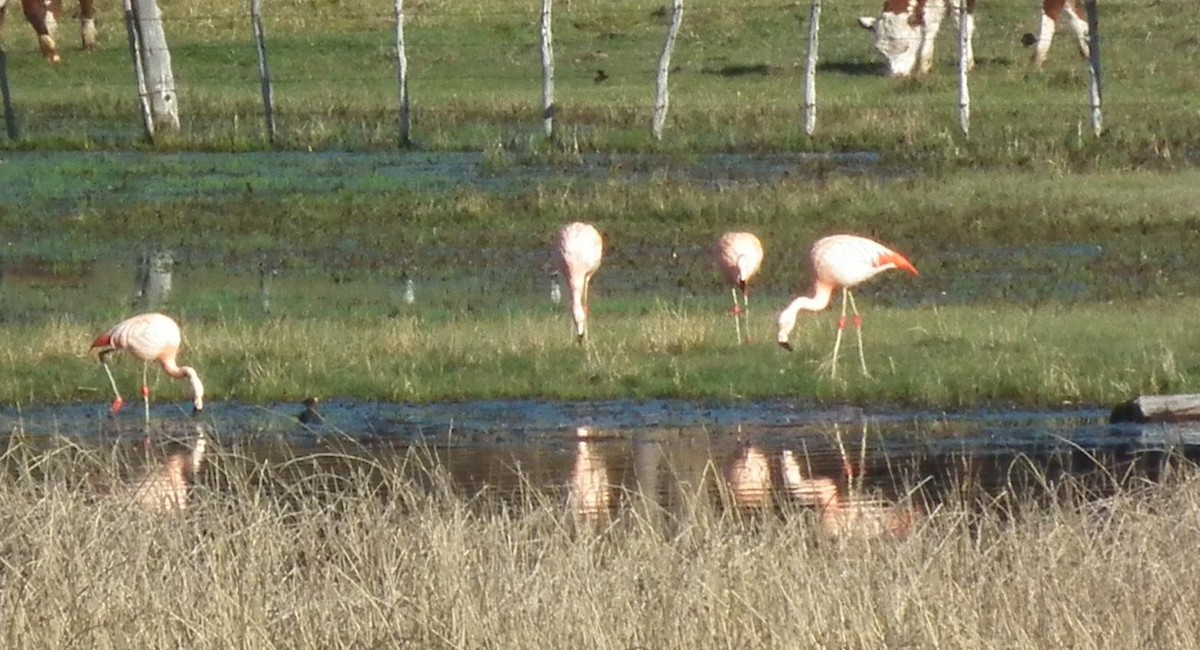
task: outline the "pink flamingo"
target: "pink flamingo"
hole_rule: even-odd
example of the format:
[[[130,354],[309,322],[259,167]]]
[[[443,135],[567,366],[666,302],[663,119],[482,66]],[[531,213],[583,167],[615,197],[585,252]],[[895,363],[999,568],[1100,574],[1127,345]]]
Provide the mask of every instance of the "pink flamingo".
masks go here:
[[[748,282],[758,272],[764,256],[762,244],[756,236],[747,232],[728,232],[719,237],[713,252],[715,263],[724,276],[731,289],[733,296],[733,304],[732,313],[734,317],[737,340],[742,341],[740,318],[745,318],[747,335],[744,343],[750,344],[748,312]],[[740,291],[742,300],[740,306],[738,296]]]
[[[843,290],[842,313],[838,322],[832,362],[832,376],[836,377],[838,356],[842,334],[846,323],[846,307],[848,302],[854,314],[854,324],[858,335],[859,353],[863,374],[868,376],[861,334],[862,318],[855,305],[850,289],[884,271],[891,269],[901,269],[916,277],[918,271],[904,256],[872,240],[852,235],[833,235],[818,240],[811,249],[811,264],[815,275],[813,295],[795,298],[778,316],[778,343],[786,349],[792,350],[788,338],[795,325],[798,313],[802,310],[817,312],[825,309],[830,303],[833,291],[839,287]]]
[[[588,294],[591,280],[601,264],[603,245],[601,234],[590,224],[575,222],[563,226],[556,235],[555,251],[560,272],[567,282],[570,294],[572,318],[577,339],[581,344],[587,337]]]
[[[196,371],[191,367],[178,365],[176,359],[182,338],[178,324],[170,317],[157,313],[146,313],[129,318],[117,324],[96,338],[91,347],[100,349],[99,358],[110,380],[115,396],[110,410],[115,416],[120,410],[124,403],[107,362],[107,356],[111,353],[124,350],[144,361],[141,391],[144,401],[147,426],[149,422],[149,388],[147,384],[148,365],[156,361],[171,378],[187,378],[191,384],[193,395],[194,413],[199,414],[203,408],[204,387]]]

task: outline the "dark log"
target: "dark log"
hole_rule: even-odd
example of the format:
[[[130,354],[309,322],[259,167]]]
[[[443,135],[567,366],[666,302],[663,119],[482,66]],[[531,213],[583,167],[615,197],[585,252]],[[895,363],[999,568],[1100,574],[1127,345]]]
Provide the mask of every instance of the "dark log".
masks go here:
[[[1200,394],[1182,394],[1180,395],[1142,396],[1115,406],[1110,415],[1110,423],[1132,422],[1137,423],[1164,423],[1200,421]]]

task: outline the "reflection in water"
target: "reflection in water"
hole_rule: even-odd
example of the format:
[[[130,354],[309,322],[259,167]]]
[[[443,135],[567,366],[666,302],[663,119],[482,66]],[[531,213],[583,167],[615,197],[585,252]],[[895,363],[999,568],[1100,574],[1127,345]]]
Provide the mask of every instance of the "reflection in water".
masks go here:
[[[964,442],[964,438],[931,437],[916,443],[893,435],[869,442],[866,436],[843,447],[835,426],[658,428],[560,428],[509,436],[462,436],[458,430],[441,434],[415,429],[408,439],[341,435],[336,403],[331,417],[323,401],[318,419],[315,399],[305,407],[305,419],[318,421],[322,436],[298,424],[295,406],[285,406],[280,433],[247,431],[227,435],[232,454],[221,459],[228,473],[283,467],[268,481],[283,494],[291,494],[293,482],[308,481],[314,473],[339,478],[362,474],[385,477],[392,467],[406,480],[472,497],[485,493],[503,500],[524,500],[530,490],[552,497],[579,519],[605,522],[622,519],[683,533],[730,508],[771,516],[788,516],[798,508],[828,535],[906,535],[944,499],[976,504],[1009,494],[1044,496],[1065,477],[1086,482],[1090,494],[1101,495],[1128,480],[1157,480],[1172,459],[1196,460],[1200,447],[1149,448],[1126,434],[1064,442],[1048,436],[1039,446],[1028,439],[996,443],[996,436]],[[123,494],[152,511],[171,511],[188,507],[188,492],[207,441],[200,437],[194,451],[173,457],[135,481],[110,483],[109,494]],[[919,503],[906,496],[906,486],[921,485]],[[847,457],[856,459],[852,480],[846,472]],[[33,436],[52,446],[53,438]]]
[[[604,458],[599,452],[597,444],[580,440],[576,445],[575,460],[570,479],[568,498],[569,509],[582,520],[599,521],[606,518],[612,505],[612,495],[613,487],[609,478],[608,468]]]
[[[819,527],[822,532],[835,538],[893,536],[901,539],[909,534],[917,517],[917,511],[910,506],[890,503],[881,499],[876,499],[849,488],[845,497],[840,495],[837,483],[830,477],[811,475],[803,470],[795,454],[787,449],[781,453],[781,473],[785,489],[799,504],[815,508]]]
[[[162,514],[182,511],[187,509],[197,474],[203,461],[208,441],[202,427],[197,427],[197,436],[191,448],[178,450],[170,454],[160,463],[151,467],[138,479],[123,486],[117,493],[129,498],[136,506],[148,512]]]
[[[726,482],[735,504],[743,508],[762,508],[771,504],[771,475],[768,457],[756,447],[747,445],[734,455],[727,467],[725,473]]]

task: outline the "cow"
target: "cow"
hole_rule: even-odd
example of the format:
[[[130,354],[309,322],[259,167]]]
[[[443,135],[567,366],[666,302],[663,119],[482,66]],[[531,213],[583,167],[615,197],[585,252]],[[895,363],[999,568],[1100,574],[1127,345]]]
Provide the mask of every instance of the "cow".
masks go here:
[[[929,72],[933,63],[934,41],[947,10],[954,14],[956,26],[964,18],[962,9],[964,0],[885,0],[881,14],[877,17],[859,17],[859,25],[873,34],[875,48],[882,56],[887,66],[889,76],[906,77]],[[972,42],[974,30],[974,15],[975,0],[965,0],[965,15],[967,36],[966,64],[970,69],[975,64]]]
[[[1076,38],[1077,49],[1084,58],[1088,57],[1090,52],[1088,23],[1078,0],[1043,0],[1038,36],[1028,33],[1023,35],[1021,41],[1026,46],[1035,46],[1031,59],[1031,64],[1034,69],[1040,69],[1045,62],[1057,24],[1063,16]]]
[[[62,15],[62,0],[20,0],[26,18],[37,34],[42,55],[48,60],[57,64],[61,60],[57,44],[58,20]],[[79,0],[82,42],[82,46],[85,51],[94,51],[96,44],[96,33],[94,0]],[[0,0],[0,25],[2,27],[7,4],[16,0]]]

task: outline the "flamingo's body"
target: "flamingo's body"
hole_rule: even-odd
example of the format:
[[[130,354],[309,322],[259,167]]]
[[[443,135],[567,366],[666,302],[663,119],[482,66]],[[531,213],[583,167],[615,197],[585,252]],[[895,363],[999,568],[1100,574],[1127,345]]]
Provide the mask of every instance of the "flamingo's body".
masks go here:
[[[903,538],[910,533],[919,516],[919,512],[912,507],[895,504],[854,493],[842,498],[835,480],[827,477],[816,476],[806,477],[793,451],[785,450],[782,455],[780,466],[784,487],[799,504],[815,508],[820,532],[835,538],[870,538],[884,536]]]
[[[818,240],[811,249],[811,263],[814,276],[813,295],[795,298],[778,316],[778,343],[786,349],[791,349],[788,338],[795,325],[799,311],[822,311],[830,304],[833,292],[840,287],[843,292],[842,315],[838,322],[832,362],[832,374],[836,376],[838,355],[842,333],[846,323],[846,307],[848,302],[854,314],[854,324],[858,333],[859,353],[863,374],[867,374],[861,331],[862,319],[854,303],[850,289],[882,272],[892,269],[904,270],[914,276],[918,274],[917,269],[902,255],[873,240],[853,235],[833,235]]]
[[[756,236],[747,232],[728,232],[719,237],[713,252],[715,263],[732,289],[733,305],[732,313],[734,317],[737,340],[742,341],[740,318],[745,318],[747,335],[745,342],[750,343],[748,313],[748,282],[758,272],[764,256],[762,244]],[[739,305],[739,292],[742,297]]]
[[[112,385],[115,397],[111,409],[114,415],[120,410],[124,403],[107,362],[107,356],[113,352],[126,351],[144,362],[141,392],[144,399],[147,423],[149,419],[149,388],[146,381],[148,366],[153,362],[160,364],[163,370],[173,378],[187,378],[192,386],[194,411],[199,414],[203,410],[204,387],[196,371],[191,367],[178,365],[176,358],[182,341],[180,329],[176,322],[169,317],[158,313],[146,313],[129,318],[117,324],[96,338],[91,349],[100,349],[99,357]]]
[[[562,227],[556,235],[555,246],[556,259],[561,276],[567,281],[570,297],[570,308],[576,337],[579,342],[583,342],[587,335],[588,295],[591,279],[600,266],[603,252],[603,242],[600,233],[590,224],[575,222]]]

